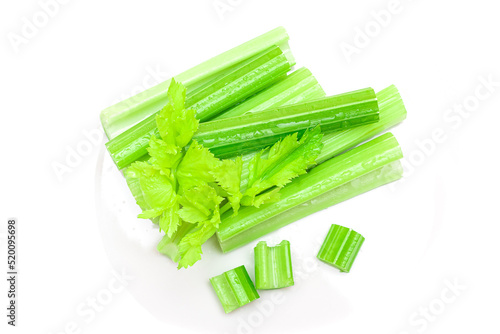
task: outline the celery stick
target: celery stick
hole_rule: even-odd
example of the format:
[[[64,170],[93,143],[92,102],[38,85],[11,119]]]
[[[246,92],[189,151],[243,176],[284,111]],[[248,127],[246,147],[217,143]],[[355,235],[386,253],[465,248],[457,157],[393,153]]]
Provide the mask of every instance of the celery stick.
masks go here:
[[[220,275],[219,275],[209,279],[224,309],[225,313],[228,313],[259,298],[257,291],[247,272],[245,267],[243,265],[234,269],[227,271]]]
[[[319,164],[365,141],[403,121],[406,117],[407,113],[404,104],[396,87],[391,85],[376,94],[379,106],[379,121],[374,123],[344,130],[337,132],[328,133],[323,136],[322,142],[324,145],[319,157],[315,160]],[[242,180],[245,180],[248,172],[248,163],[256,152],[246,153],[242,158],[243,162],[243,167]]]
[[[345,129],[375,122],[379,120],[377,99],[373,89],[367,88],[361,90],[318,99],[297,104],[280,107],[254,113],[203,123],[199,127],[193,138],[213,153],[217,157],[224,158],[246,153],[272,145],[287,135],[297,132],[301,134],[307,129],[320,125],[323,133]]]
[[[270,108],[293,104],[318,98],[324,97],[325,93],[315,78],[309,70],[304,67],[293,72],[284,79],[276,83],[267,89],[257,94],[238,105],[234,107],[214,118],[215,120],[242,115],[246,113],[263,111]]]
[[[161,253],[167,256],[175,262],[178,262],[180,259],[179,244],[181,240],[185,235],[196,227],[196,225],[185,222],[183,222],[174,234],[170,238],[168,235],[164,235],[164,236],[157,246],[157,250]]]
[[[243,100],[271,84],[284,75],[290,70],[290,65],[279,47],[274,47],[248,61],[244,62],[240,66],[221,78],[187,96],[186,107],[194,109],[197,113],[197,117],[203,122],[231,106]],[[150,138],[154,135],[159,136],[156,124],[156,115],[153,114],[107,143],[106,146],[118,168],[124,168],[147,153]]]
[[[265,204],[259,208],[251,207],[242,208],[234,218],[231,211],[226,212],[222,217],[222,223],[217,233],[222,250],[227,252],[250,242],[291,222],[290,218],[280,219],[279,215],[295,207],[311,201],[332,190],[341,187],[358,178],[402,158],[402,153],[396,140],[391,133],[387,133],[326,162],[314,168],[306,174],[301,176],[294,180],[280,191],[281,197],[277,203]],[[351,186],[341,190],[346,193],[340,195],[331,205],[337,201],[341,201],[363,192],[354,191]],[[361,186],[362,190],[370,190],[371,182],[369,187]],[[307,205],[303,210],[308,211]]]
[[[228,240],[221,244],[223,251],[227,252],[246,244],[248,239],[255,240],[271,232],[303,218],[334,205],[399,179],[403,176],[403,170],[400,161],[395,161],[349,182],[333,189],[323,194],[275,216],[271,219],[264,222]]]
[[[239,67],[222,78],[212,82],[206,87],[193,94],[192,99],[197,102],[188,106],[196,111],[197,118],[203,122],[211,119],[218,114],[237,103],[249,97],[284,77],[291,67],[282,51],[279,47],[274,47],[243,63],[245,66]],[[228,100],[228,96],[233,97]]]
[[[265,241],[260,241],[254,249],[255,263],[255,274],[256,288],[259,290],[284,288],[294,285],[291,259],[290,244],[288,240],[283,240],[281,243],[273,247],[269,247]]]
[[[318,259],[339,269],[340,271],[348,273],[349,272],[356,257],[365,239],[362,235],[348,228],[338,225],[333,224],[330,229],[321,247],[317,256]]]
[[[274,46],[279,46],[283,51],[290,65],[293,66],[295,62],[288,46],[288,36],[284,27],[279,27],[208,60],[176,76],[176,79],[183,83],[190,91],[199,87],[230,70],[239,63],[255,56]],[[130,128],[142,120],[155,113],[167,103],[167,91],[170,84],[170,79],[161,83],[125,100],[105,109],[101,113],[101,121],[106,134],[110,140]]]
[[[324,136],[322,141],[324,146],[317,160],[319,164],[341,153],[346,150],[359,144],[390,128],[403,121],[406,117],[407,113],[399,92],[395,86],[392,85],[377,93],[379,108],[379,114],[380,118],[379,122],[328,134]]]

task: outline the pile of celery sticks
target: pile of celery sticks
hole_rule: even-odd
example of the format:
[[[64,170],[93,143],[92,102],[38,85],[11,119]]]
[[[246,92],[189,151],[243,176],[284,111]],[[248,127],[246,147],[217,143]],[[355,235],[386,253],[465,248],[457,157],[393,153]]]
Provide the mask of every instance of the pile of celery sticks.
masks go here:
[[[396,87],[390,86],[377,93],[368,88],[328,97],[307,68],[292,70],[295,62],[288,45],[288,34],[280,27],[206,61],[158,85],[102,111],[101,121],[109,141],[105,144],[117,167],[122,170],[130,190],[143,211],[138,217],[152,220],[165,234],[157,249],[178,263],[178,268],[191,266],[201,258],[203,243],[216,234],[223,252],[234,250],[303,217],[398,179],[402,177],[402,153],[394,136],[384,131],[406,119],[406,110]]]

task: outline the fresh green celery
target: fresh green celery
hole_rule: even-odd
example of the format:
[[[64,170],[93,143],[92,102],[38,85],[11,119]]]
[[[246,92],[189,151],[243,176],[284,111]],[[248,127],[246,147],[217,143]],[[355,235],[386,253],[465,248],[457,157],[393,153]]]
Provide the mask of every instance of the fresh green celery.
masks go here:
[[[222,217],[222,221],[217,234],[222,250],[226,252],[244,245],[293,221],[293,217],[280,220],[279,215],[298,206],[303,205],[308,202],[312,203],[313,208],[303,207],[304,212],[314,212],[314,200],[334,189],[339,188],[359,178],[402,158],[402,154],[397,141],[391,133],[387,133],[321,164],[294,180],[280,191],[281,196],[279,202],[262,205],[260,208],[250,207],[241,208],[237,216],[233,216],[231,211],[226,212]],[[349,191],[354,186],[344,187],[343,191],[348,190],[345,194],[339,193],[339,199],[346,199],[363,192]],[[362,185],[363,189],[370,188]]]
[[[185,222],[183,222],[174,234],[170,238],[166,233],[157,246],[157,250],[161,253],[167,256],[175,262],[179,262],[181,255],[179,251],[179,245],[182,238],[196,227],[196,225]]]
[[[233,71],[211,83],[207,86],[197,90],[187,96],[186,107],[195,110],[200,121],[206,121],[231,106],[243,100],[257,92],[269,86],[278,79],[285,76],[290,69],[290,65],[282,51],[278,47],[274,47],[244,63]],[[160,137],[156,125],[156,115],[155,113],[108,142],[106,146],[118,168],[122,169],[146,154],[151,136]]]
[[[273,217],[271,221],[264,222],[248,230],[243,234],[227,241],[226,245],[229,250],[236,248],[231,246],[241,242],[242,238],[256,239],[275,230],[322,210],[379,187],[397,180],[401,178],[403,174],[403,169],[400,161],[395,161],[371,172],[335,188],[321,195],[288,210]]]
[[[375,123],[345,130],[344,131],[325,134],[322,141],[324,146],[317,160],[319,164],[341,153],[348,149],[353,147],[385,131],[403,121],[406,117],[407,113],[403,102],[397,88],[393,84],[377,93],[380,120]]]
[[[347,273],[349,272],[356,257],[365,239],[362,235],[348,228],[338,225],[333,224],[330,229],[323,243],[317,256],[320,260],[335,267],[341,271]]]
[[[378,105],[376,96],[372,88],[367,88],[361,90],[318,99],[297,104],[270,109],[264,111],[203,123],[199,127],[193,138],[213,153],[217,157],[226,158],[264,148],[270,146],[289,134],[296,133],[300,135],[307,129],[320,125],[323,133],[345,129],[375,122],[379,119]]]
[[[267,89],[257,94],[238,105],[234,107],[214,118],[215,120],[242,115],[246,113],[257,112],[276,107],[299,103],[310,100],[324,97],[325,93],[315,78],[309,70],[304,67],[293,72],[285,78]]]
[[[208,60],[176,76],[176,79],[181,82],[187,87],[189,92],[202,86],[220,76],[226,74],[243,62],[257,55],[274,46],[279,46],[282,50],[290,65],[293,66],[295,62],[288,46],[288,36],[284,27],[279,27]],[[146,118],[155,113],[167,103],[167,92],[171,78],[161,83],[125,100],[105,109],[101,113],[101,121],[106,134],[110,140]]]
[[[247,272],[245,267],[243,265],[234,269],[227,271],[220,275],[214,277],[209,279],[224,309],[225,313],[228,313],[259,298],[257,291]]]
[[[328,133],[323,136],[322,142],[324,146],[316,162],[319,164],[359,144],[383,132],[401,122],[406,118],[407,112],[397,88],[393,85],[391,85],[376,94],[379,106],[379,121],[374,123],[344,130],[338,132]],[[255,154],[255,152],[243,155],[243,169],[242,180],[246,180],[247,167],[248,163]]]
[[[260,241],[254,249],[255,263],[255,276],[256,286],[257,290],[275,289],[287,287],[294,285],[291,259],[290,244],[288,240],[283,240],[282,242],[274,247],[269,247],[265,241]]]

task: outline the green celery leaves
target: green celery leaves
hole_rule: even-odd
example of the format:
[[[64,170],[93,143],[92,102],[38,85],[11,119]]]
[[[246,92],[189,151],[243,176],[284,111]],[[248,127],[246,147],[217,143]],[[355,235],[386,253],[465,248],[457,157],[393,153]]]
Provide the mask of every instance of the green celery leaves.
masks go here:
[[[258,207],[262,204],[279,200],[279,190],[294,178],[305,173],[308,168],[314,165],[322,147],[321,141],[322,135],[319,127],[306,131],[299,140],[297,133],[289,135],[269,148],[258,153],[250,162],[248,168],[248,177],[242,178],[243,162],[241,157],[231,160],[219,160],[209,150],[192,138],[198,128],[199,122],[195,117],[195,110],[185,108],[186,90],[182,84],[172,79],[168,92],[169,102],[155,117],[160,137],[152,136],[148,146],[149,161],[135,161],[127,170],[127,177],[137,179],[144,202],[143,212],[137,217],[147,219],[157,219],[160,228],[166,235],[159,248],[169,250],[167,254],[178,262],[178,268],[187,268],[201,259],[203,243],[213,236],[219,227],[221,213],[233,208],[233,215],[238,214],[239,206],[253,206]]]
[[[322,134],[318,126],[313,129],[306,131],[299,141],[296,133],[288,136],[275,144],[269,149],[263,150],[254,156],[248,166],[249,172],[245,190],[240,189],[242,166],[242,161],[240,157],[233,161],[223,161],[222,167],[213,173],[218,184],[230,195],[228,199],[236,215],[240,206],[252,206],[259,207],[263,204],[279,200],[279,190],[294,178],[306,173],[307,169],[315,164],[315,160],[321,152],[322,144]]]

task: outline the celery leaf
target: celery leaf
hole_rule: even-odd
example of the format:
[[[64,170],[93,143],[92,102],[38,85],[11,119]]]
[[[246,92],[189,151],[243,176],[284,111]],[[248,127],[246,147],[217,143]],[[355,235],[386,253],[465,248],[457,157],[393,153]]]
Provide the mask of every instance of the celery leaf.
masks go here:
[[[306,173],[307,169],[315,164],[315,160],[320,153],[323,146],[321,142],[322,136],[320,128],[317,127],[311,130],[307,130],[303,135],[300,140],[297,140],[297,133],[288,136],[275,144],[269,149],[264,150],[255,155],[249,163],[249,172],[247,188],[243,195],[241,203],[247,206],[253,205],[258,207],[262,204],[272,201],[276,201],[276,193],[274,193],[257,198],[259,194],[274,187],[282,188],[294,178]],[[262,157],[267,152],[267,158]]]
[[[179,184],[182,189],[188,189],[214,181],[214,178],[211,173],[219,164],[219,160],[215,158],[213,154],[206,148],[199,144],[194,139],[186,152],[182,160],[179,164],[176,171],[176,177]]]
[[[228,199],[231,206],[235,215],[237,214],[240,206],[240,200],[242,196],[240,191],[241,177],[243,162],[241,157],[238,157],[234,160],[226,159],[227,160],[222,160],[220,164],[217,168],[213,170],[212,174],[217,182],[228,195]]]
[[[165,148],[167,149],[167,153],[174,154],[178,152],[189,143],[198,128],[199,122],[195,116],[195,111],[190,109],[185,109],[186,89],[182,84],[174,79],[172,80],[167,93],[169,100],[166,106],[162,108],[156,117],[157,126],[161,137],[165,143]]]
[[[203,185],[201,186],[195,187],[185,191],[180,200],[182,207],[178,213],[183,220],[190,223],[197,223],[209,221],[214,217],[216,217],[213,226],[218,227],[220,221],[219,206],[223,199],[224,198],[218,196],[215,189],[207,185]]]

